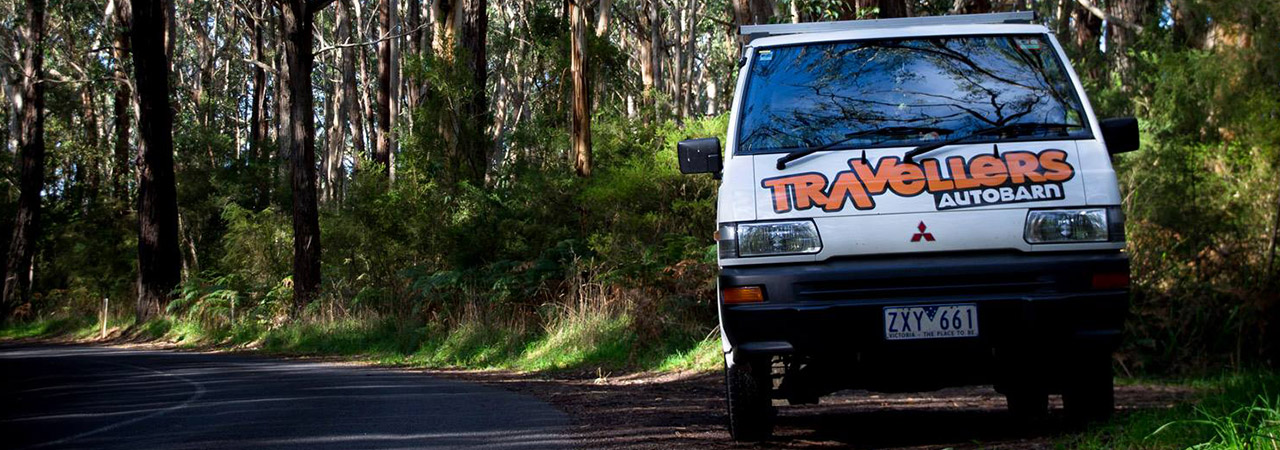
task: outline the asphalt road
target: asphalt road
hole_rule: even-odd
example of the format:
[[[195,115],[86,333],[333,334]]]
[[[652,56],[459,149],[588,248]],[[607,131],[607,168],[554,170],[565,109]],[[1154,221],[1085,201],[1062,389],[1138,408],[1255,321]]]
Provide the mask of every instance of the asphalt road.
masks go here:
[[[0,449],[120,448],[149,450],[189,448],[309,448],[463,448],[472,447],[526,449],[570,447],[567,415],[533,397],[456,380],[444,380],[415,372],[234,355],[132,350],[87,346],[0,345]]]

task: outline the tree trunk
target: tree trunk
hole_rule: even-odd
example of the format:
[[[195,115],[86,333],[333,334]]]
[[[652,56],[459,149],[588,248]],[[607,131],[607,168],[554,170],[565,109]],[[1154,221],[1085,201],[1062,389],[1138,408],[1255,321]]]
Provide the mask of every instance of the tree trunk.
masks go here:
[[[879,8],[879,18],[893,18],[910,17],[911,15],[909,4],[906,0],[879,0],[878,4]]]
[[[132,111],[131,110],[133,94],[125,64],[130,52],[129,48],[130,2],[126,0],[116,1],[113,18],[116,29],[113,39],[112,55],[114,60],[114,69],[113,76],[116,82],[116,89],[113,101],[113,110],[115,138],[113,155],[112,188],[116,199],[123,204],[128,198],[128,183],[130,175],[130,144]]]
[[[1174,42],[1189,48],[1201,49],[1205,48],[1205,39],[1208,29],[1203,12],[1199,10],[1197,2],[1190,0],[1171,0],[1172,35]]]
[[[1101,36],[1102,20],[1084,8],[1076,7],[1074,11],[1073,30],[1072,34],[1075,48],[1084,68],[1089,74],[1089,78],[1098,79],[1102,77],[1101,69],[1099,40]]]
[[[738,34],[738,27],[745,25],[764,24],[770,23],[770,20],[773,16],[772,0],[731,0],[732,16],[735,26],[731,28],[730,32],[732,38],[737,45],[734,55],[735,60],[742,52],[742,47],[746,42]]]
[[[142,322],[162,312],[180,280],[181,261],[179,243],[172,129],[173,113],[170,105],[169,60],[166,53],[167,15],[172,10],[169,0],[132,0],[132,18],[131,39],[139,116],[138,197],[138,299],[136,311],[138,321]]]
[[[341,150],[344,140],[342,131],[345,125],[335,120],[342,100],[341,86],[339,81],[330,77],[327,70],[321,70],[321,82],[319,87],[324,93],[324,104],[320,106],[324,110],[325,138],[320,148],[319,193],[318,203],[326,204],[332,201],[336,192],[335,186],[339,177],[337,167],[338,158],[336,156]],[[337,58],[333,52],[325,52],[322,57],[329,60],[322,63],[322,67],[334,67],[332,60]]]
[[[354,154],[359,158],[365,156],[364,134],[362,115],[358,109],[359,104],[355,69],[358,56],[356,47],[344,47],[341,52],[342,56],[341,66],[343,95],[340,107],[343,111],[339,117],[345,117],[349,127]],[[352,0],[339,0],[337,8],[338,36],[338,42],[345,42],[351,39],[351,21],[350,12]],[[355,34],[359,35],[358,27]]]
[[[376,150],[376,117],[368,93],[370,82],[367,57],[365,46],[361,46],[354,49],[352,54],[358,66],[357,78],[358,82],[357,89],[359,93],[351,95],[352,107],[355,114],[349,115],[356,129],[355,136],[362,142],[356,146],[360,152],[355,160],[358,168],[360,161],[373,158],[372,152]],[[354,33],[357,37],[366,30],[362,4],[357,0],[345,0],[347,5],[351,6],[354,14]],[[368,123],[366,128],[366,119]]]
[[[321,247],[317,200],[313,96],[311,77],[314,59],[312,38],[314,30],[312,0],[286,0],[282,6],[282,26],[284,33],[285,58],[288,62],[291,122],[290,173],[292,192],[292,213],[294,237],[293,282],[294,305],[298,313],[316,297],[320,289]]]
[[[405,24],[405,32],[409,33],[407,40],[408,44],[406,50],[411,55],[420,55],[423,47],[422,42],[424,35],[421,29],[421,17],[422,13],[421,0],[408,0]],[[406,82],[406,103],[410,112],[410,120],[412,118],[412,111],[420,105],[422,91],[411,82]],[[412,120],[409,121],[412,127]]]
[[[23,99],[22,103],[18,141],[19,150],[18,165],[20,192],[6,263],[2,297],[3,303],[0,320],[7,319],[10,312],[30,298],[31,290],[31,267],[36,244],[41,230],[41,191],[44,186],[45,149],[44,138],[44,103],[43,62],[45,27],[45,0],[27,0],[25,44],[22,53],[21,95]]]
[[[290,62],[284,52],[277,52],[276,113],[277,144],[275,155],[264,159],[269,169],[269,175],[264,177],[262,181],[266,188],[262,194],[269,205],[272,195],[272,190],[278,187],[280,165],[280,161],[290,158],[293,145],[293,126],[291,78]],[[278,16],[278,31],[277,38],[283,45],[286,38],[286,31],[283,25],[283,19]]]
[[[697,37],[698,0],[688,0],[686,21],[684,34],[682,38],[684,47],[682,64],[685,70],[682,76],[683,83],[679,86],[680,90],[680,116],[684,118],[690,116],[690,111],[695,108],[690,104],[695,103],[694,88],[694,77],[697,58],[695,48]]]
[[[399,126],[402,90],[401,64],[402,38],[396,38],[388,41],[390,45],[390,77],[389,128],[391,132],[388,136],[389,149],[388,154],[388,165],[387,172],[390,183],[394,183],[396,175],[396,159],[398,151],[398,141],[395,133]],[[400,0],[392,0],[391,19],[390,29],[392,34],[398,34],[402,32],[397,6]]]
[[[992,12],[992,0],[956,0],[953,5],[951,12],[953,14],[975,14],[988,13]]]
[[[1121,87],[1125,90],[1130,89],[1136,81],[1133,74],[1134,70],[1132,59],[1129,55],[1129,50],[1137,41],[1138,30],[1130,27],[1108,22],[1107,35],[1111,41],[1107,47],[1107,51],[1122,82]],[[1146,18],[1155,14],[1156,1],[1148,0],[1120,0],[1107,3],[1109,8],[1117,18],[1129,24],[1141,27],[1146,24]]]
[[[595,27],[595,33],[597,37],[602,37],[606,35],[610,22],[612,11],[612,0],[600,0],[598,7],[597,19]]]
[[[686,30],[686,22],[689,12],[687,8],[679,8],[680,12],[672,18],[676,21],[672,28],[674,36],[672,47],[674,51],[672,58],[672,65],[669,77],[672,83],[671,98],[673,105],[672,111],[675,112],[677,122],[683,121],[683,90],[685,58],[684,34]]]
[[[585,9],[578,3],[584,0],[570,0],[571,53],[571,71],[573,84],[572,105],[572,119],[571,130],[575,172],[579,177],[590,177],[592,170],[591,130],[590,126],[591,118],[587,61],[587,20]]]
[[[640,25],[635,37],[639,44],[638,55],[641,75],[643,99],[646,106],[653,106],[654,96],[653,92],[656,85],[657,71],[654,63],[656,53],[652,30],[656,25],[656,7],[653,0],[642,0],[642,7],[638,18]]]
[[[266,82],[266,70],[258,64],[254,64],[252,68],[252,101],[250,123],[250,160],[254,169],[261,169],[263,165],[267,164],[269,155],[265,145],[266,120],[265,116]],[[263,50],[265,26],[260,22],[265,12],[262,2],[257,2],[254,11],[249,21],[249,27],[253,37],[251,55],[255,62],[261,63],[263,59]],[[262,181],[267,177],[257,177],[257,209],[267,208],[269,202],[270,180]],[[255,170],[254,173],[262,173]]]
[[[775,14],[773,0],[732,0],[732,5],[734,12],[734,21],[739,25],[768,24]]]
[[[381,164],[384,176],[390,176],[390,158],[392,145],[391,141],[392,117],[391,96],[392,78],[391,73],[393,69],[392,60],[392,39],[387,39],[378,43],[377,86],[376,100],[377,116],[377,137],[374,158],[374,162]],[[394,9],[397,2],[393,0],[381,0],[381,5],[379,9],[379,37],[385,37],[394,33],[393,26]]]
[[[461,11],[459,11],[458,23],[457,44],[465,60],[460,62],[466,65],[472,75],[472,84],[471,95],[464,103],[461,117],[462,125],[468,129],[467,137],[459,140],[460,166],[460,179],[470,181],[473,185],[482,186],[487,165],[488,141],[485,131],[489,122],[488,117],[486,94],[487,73],[486,46],[486,36],[488,27],[487,0],[460,0]]]

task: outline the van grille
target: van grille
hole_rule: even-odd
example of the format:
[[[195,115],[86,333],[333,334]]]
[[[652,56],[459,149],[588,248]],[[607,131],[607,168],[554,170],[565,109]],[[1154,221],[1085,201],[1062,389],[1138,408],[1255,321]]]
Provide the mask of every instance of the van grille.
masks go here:
[[[1054,289],[1059,282],[1049,275],[1023,274],[1001,274],[988,277],[980,276],[939,276],[879,279],[863,279],[798,283],[795,287],[796,299],[802,301],[823,301],[925,297],[950,297],[968,295],[980,295],[1003,294],[1007,295],[1030,294]]]

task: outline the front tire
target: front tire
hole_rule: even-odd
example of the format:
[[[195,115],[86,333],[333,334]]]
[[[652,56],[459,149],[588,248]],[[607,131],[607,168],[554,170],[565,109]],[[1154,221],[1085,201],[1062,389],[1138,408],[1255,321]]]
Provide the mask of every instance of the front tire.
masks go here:
[[[1008,410],[1016,419],[1023,420],[1033,420],[1042,418],[1046,416],[1048,412],[1048,394],[1041,389],[1021,388],[1016,390],[1011,391],[1006,394],[1006,399]]]
[[[1114,383],[1110,353],[1101,353],[1078,358],[1075,366],[1071,372],[1072,377],[1064,387],[1063,396],[1064,409],[1068,419],[1081,424],[1109,419],[1114,411]]]
[[[771,397],[772,379],[769,371],[770,367],[768,359],[736,363],[731,367],[726,360],[725,381],[730,436],[737,441],[760,441],[769,438],[772,434],[776,411],[772,405]]]

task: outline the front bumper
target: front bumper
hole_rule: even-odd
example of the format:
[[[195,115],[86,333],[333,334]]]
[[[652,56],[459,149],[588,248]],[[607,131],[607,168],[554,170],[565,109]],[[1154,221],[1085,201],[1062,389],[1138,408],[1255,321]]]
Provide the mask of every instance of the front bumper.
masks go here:
[[[1016,377],[1032,376],[1050,380],[1074,359],[1068,356],[1113,351],[1118,345],[1128,307],[1128,288],[1094,289],[1094,274],[1129,274],[1128,256],[1120,252],[1104,252],[911,255],[807,264],[723,268],[719,280],[721,288],[737,286],[764,286],[766,302],[746,305],[721,305],[721,326],[735,362],[754,357],[789,356],[813,367],[837,369],[842,387],[866,387],[884,390],[909,390],[971,384],[1004,383]],[[889,341],[884,338],[883,307],[967,303],[977,305],[979,336],[970,338]]]

